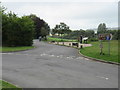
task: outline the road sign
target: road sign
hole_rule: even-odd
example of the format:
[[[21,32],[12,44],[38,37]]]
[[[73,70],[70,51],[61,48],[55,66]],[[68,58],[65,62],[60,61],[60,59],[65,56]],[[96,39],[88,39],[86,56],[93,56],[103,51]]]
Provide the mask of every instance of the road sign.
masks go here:
[[[106,40],[112,40],[112,34],[108,34],[107,36],[106,34]]]
[[[98,40],[105,40],[105,34],[99,34],[98,38],[100,39]]]

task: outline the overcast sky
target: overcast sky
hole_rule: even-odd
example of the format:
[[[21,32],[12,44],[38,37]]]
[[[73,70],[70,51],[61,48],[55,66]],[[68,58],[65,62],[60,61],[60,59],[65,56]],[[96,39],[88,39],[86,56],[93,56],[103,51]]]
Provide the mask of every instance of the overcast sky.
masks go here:
[[[49,24],[51,28],[55,27],[55,25],[61,23],[59,22],[63,22],[66,23],[69,27],[70,25],[70,29],[75,30],[86,29],[97,28],[100,23],[106,23],[107,27],[117,27],[118,25],[118,1],[116,0],[83,0],[65,0],[67,1],[59,0],[44,0],[44,3],[43,0],[37,1],[39,0],[35,0],[29,1],[31,0],[26,0],[26,3],[25,0],[18,0],[14,1],[10,0],[4,0],[1,4],[7,8],[7,11],[12,11],[16,13],[19,16],[34,14],[35,14],[42,19],[43,19]]]

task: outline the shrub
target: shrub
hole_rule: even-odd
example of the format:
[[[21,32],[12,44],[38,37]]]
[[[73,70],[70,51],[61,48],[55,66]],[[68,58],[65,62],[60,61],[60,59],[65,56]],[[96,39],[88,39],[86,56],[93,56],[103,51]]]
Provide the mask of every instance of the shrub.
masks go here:
[[[26,16],[24,16],[20,18],[15,15],[16,14],[9,12],[11,13],[5,14],[3,14],[2,21],[3,25],[2,23],[2,42],[3,40],[2,45],[5,46],[31,46],[33,42],[34,25],[33,21]]]
[[[93,42],[95,41],[98,41],[98,38],[91,38],[88,40]]]

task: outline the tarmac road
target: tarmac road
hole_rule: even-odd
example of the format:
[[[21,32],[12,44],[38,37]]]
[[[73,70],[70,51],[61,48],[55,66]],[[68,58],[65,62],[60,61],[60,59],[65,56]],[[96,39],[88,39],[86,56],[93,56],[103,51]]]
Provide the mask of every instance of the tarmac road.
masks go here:
[[[40,41],[36,40],[35,39],[34,44],[37,48],[30,50],[17,52],[7,53],[2,53],[2,79],[12,83],[19,86],[19,87],[26,88],[118,88],[118,67],[119,66],[110,64],[94,61],[90,60],[81,56],[78,54],[78,50],[73,48],[61,46],[54,45],[43,42],[38,42]]]

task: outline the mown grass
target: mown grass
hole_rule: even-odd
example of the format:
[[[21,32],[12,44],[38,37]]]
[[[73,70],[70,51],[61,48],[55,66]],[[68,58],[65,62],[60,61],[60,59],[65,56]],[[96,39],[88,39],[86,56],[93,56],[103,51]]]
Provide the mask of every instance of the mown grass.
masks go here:
[[[109,57],[108,50],[108,42],[106,41],[107,42],[103,42],[103,53],[106,55],[100,55],[100,46],[99,48],[100,42],[99,41],[97,42],[92,42],[90,43],[94,46],[84,48],[79,51],[84,55],[95,58],[104,60],[109,61],[116,62],[120,63],[120,60],[118,60],[118,41],[116,40],[112,40],[110,43],[110,55]]]
[[[0,80],[0,89],[3,90],[23,90],[21,88],[17,87],[14,85],[4,81]]]
[[[64,39],[58,38],[48,37],[48,41],[52,41],[61,42],[77,42],[77,40]]]
[[[24,46],[20,47],[0,47],[0,52],[8,52],[17,51],[26,50],[34,48],[34,46]]]

